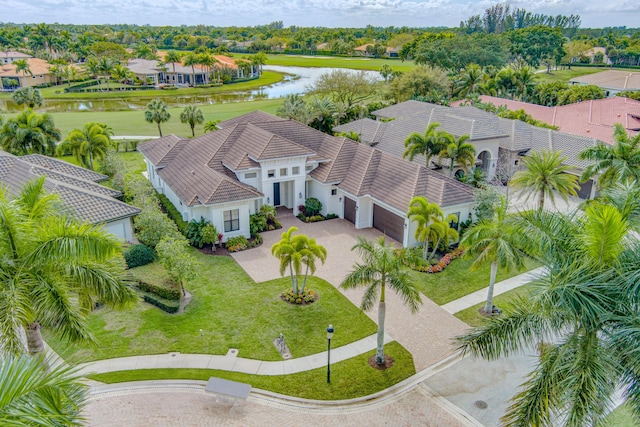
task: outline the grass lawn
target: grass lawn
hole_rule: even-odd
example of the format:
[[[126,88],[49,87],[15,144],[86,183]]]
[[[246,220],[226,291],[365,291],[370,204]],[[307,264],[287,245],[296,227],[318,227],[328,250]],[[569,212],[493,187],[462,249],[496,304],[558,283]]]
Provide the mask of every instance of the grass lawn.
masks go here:
[[[368,395],[385,389],[409,377],[415,373],[412,357],[409,352],[396,342],[385,345],[385,353],[395,358],[395,366],[383,371],[371,368],[367,363],[368,358],[375,354],[375,350],[341,362],[331,364],[331,383],[326,383],[326,367],[289,375],[277,376],[263,376],[216,370],[198,369],[164,369],[123,371],[89,376],[94,380],[109,383],[146,380],[167,379],[176,379],[207,380],[212,376],[251,384],[253,387],[292,396],[310,399],[327,400],[348,399]]]
[[[338,347],[366,337],[376,332],[376,325],[362,312],[326,281],[313,277],[309,279],[308,287],[319,292],[319,300],[308,306],[290,305],[281,300],[280,293],[289,287],[289,277],[256,284],[231,257],[204,255],[194,249],[193,253],[199,262],[197,278],[185,285],[194,297],[183,314],[170,315],[151,305],[140,301],[131,310],[117,311],[102,307],[88,317],[89,326],[97,344],[70,344],[60,341],[45,330],[46,341],[64,358],[72,364],[115,357],[165,353],[173,351],[185,353],[226,354],[229,348],[238,348],[240,357],[266,360],[282,360],[272,341],[282,332],[294,357],[300,357],[324,351],[326,347],[325,327],[331,322],[340,333],[335,334],[333,342]],[[158,263],[130,270],[138,274],[147,275],[158,268]],[[200,337],[200,329],[204,330],[204,337]]]
[[[410,71],[417,65],[412,61],[403,61],[391,59],[351,57],[310,56],[300,55],[267,55],[266,65],[313,67],[344,68],[379,71],[383,65],[387,64],[395,71]]]
[[[471,326],[480,326],[486,318],[479,313],[479,309],[485,305],[484,301],[483,303],[474,306],[461,311],[455,314],[456,317]],[[509,301],[517,297],[521,296],[525,297],[530,295],[532,289],[532,285],[525,285],[499,295],[493,297],[493,304],[499,307]]]
[[[584,75],[592,74],[600,72],[607,70],[612,68],[606,67],[599,68],[593,67],[588,67],[572,66],[571,69],[566,68],[561,70],[553,70],[549,75],[545,72],[536,74],[538,77],[538,83],[542,83],[560,81],[569,82],[572,78]]]
[[[434,274],[423,273],[410,270],[411,277],[413,278],[419,290],[436,303],[442,305],[485,287],[489,286],[490,268],[490,264],[487,264],[475,271],[470,271],[470,267],[474,260],[473,258],[465,259],[459,258],[454,260],[443,272]],[[517,271],[513,270],[508,273],[499,268],[496,281],[498,282],[522,273],[540,266],[538,263],[532,260],[527,260],[525,264],[527,268],[523,271]]]
[[[640,427],[640,422],[633,418],[632,412],[628,404],[625,403],[617,408],[605,418],[602,422],[598,424],[598,427]]]

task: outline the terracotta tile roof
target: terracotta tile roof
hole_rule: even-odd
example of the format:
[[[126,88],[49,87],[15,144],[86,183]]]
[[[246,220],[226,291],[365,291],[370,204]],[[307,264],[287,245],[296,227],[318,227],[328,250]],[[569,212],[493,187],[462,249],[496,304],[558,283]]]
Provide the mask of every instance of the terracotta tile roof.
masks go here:
[[[42,167],[42,168],[62,173],[66,175],[94,182],[100,182],[108,179],[108,176],[77,166],[73,165],[67,162],[53,158],[38,154],[30,154],[32,155],[21,156],[20,158],[32,164]]]
[[[570,80],[572,83],[589,84],[598,86],[605,89],[610,89],[622,91],[629,90],[635,91],[640,90],[640,72],[631,72],[616,70],[607,70],[600,72],[576,77]]]
[[[32,75],[46,75],[50,74],[49,69],[52,65],[46,61],[38,58],[26,58],[27,63],[29,64],[29,68]],[[16,71],[16,65],[12,63],[0,65],[0,76],[7,77],[20,77],[24,76],[22,71],[18,73]]]
[[[11,195],[17,195],[27,183],[43,175],[45,176],[45,188],[47,192],[58,194],[69,214],[81,220],[94,224],[109,222],[133,216],[140,212],[139,209],[111,197],[106,190],[98,190],[99,184],[48,170],[37,166],[30,162],[30,156],[17,157],[3,154],[0,158],[0,183],[5,186]]]

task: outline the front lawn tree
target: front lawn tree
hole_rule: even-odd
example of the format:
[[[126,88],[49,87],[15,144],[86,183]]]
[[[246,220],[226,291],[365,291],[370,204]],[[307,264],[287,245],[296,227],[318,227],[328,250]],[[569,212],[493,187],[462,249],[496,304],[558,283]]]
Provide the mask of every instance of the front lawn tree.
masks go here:
[[[363,262],[357,262],[340,286],[344,289],[352,289],[362,287],[366,287],[361,304],[361,309],[368,312],[378,299],[378,319],[377,346],[375,358],[375,363],[379,365],[385,365],[384,344],[384,326],[386,311],[386,301],[385,294],[387,285],[400,296],[405,305],[409,307],[412,313],[416,313],[422,301],[419,293],[406,270],[404,263],[403,256],[396,253],[396,249],[392,244],[387,245],[383,235],[375,243],[358,236],[358,242],[351,250],[358,250]]]
[[[434,257],[437,249],[439,248],[442,242],[446,242],[448,247],[449,242],[454,241],[458,239],[458,232],[449,224],[452,222],[457,222],[458,218],[454,215],[450,215],[445,218],[444,214],[440,207],[435,203],[430,203],[425,197],[417,196],[410,201],[407,217],[417,223],[415,235],[417,241],[423,242],[423,258],[426,260]],[[429,247],[431,246],[433,250],[429,256]]]
[[[171,118],[171,114],[169,113],[167,105],[163,101],[159,99],[154,99],[147,104],[147,109],[145,112],[145,120],[150,123],[156,123],[157,125],[160,137],[162,137],[161,123],[167,122]]]
[[[180,235],[170,235],[162,238],[155,248],[158,254],[161,263],[165,268],[169,276],[175,285],[179,285],[183,296],[187,295],[186,294],[184,283],[195,278],[196,270],[198,264],[195,258],[188,252],[189,244],[188,240]]]
[[[57,155],[62,155],[67,152],[71,152],[80,163],[94,171],[94,159],[100,160],[104,159],[108,151],[112,146],[112,142],[110,137],[113,133],[112,129],[105,124],[92,122],[93,123],[86,123],[83,129],[74,129],[62,143],[57,146],[56,151]]]
[[[195,137],[195,128],[196,124],[202,124],[204,121],[204,117],[203,113],[201,109],[195,106],[188,106],[181,112],[180,117],[181,123],[188,123],[192,131],[192,136]]]
[[[322,246],[316,243],[315,239],[302,234],[292,235],[299,229],[296,227],[290,227],[287,231],[282,233],[280,241],[272,246],[271,251],[274,256],[280,260],[280,274],[284,276],[284,272],[288,269],[290,274],[292,290],[295,295],[303,295],[307,279],[309,273],[314,274],[316,269],[316,261],[320,260],[323,265],[327,255],[326,249]],[[303,265],[305,266],[305,271],[302,284],[299,283]]]

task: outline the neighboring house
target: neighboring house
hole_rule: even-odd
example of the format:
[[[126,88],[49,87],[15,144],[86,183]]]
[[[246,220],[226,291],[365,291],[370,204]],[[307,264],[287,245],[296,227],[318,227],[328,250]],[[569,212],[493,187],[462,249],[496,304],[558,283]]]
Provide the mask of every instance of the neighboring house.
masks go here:
[[[625,91],[640,91],[640,72],[633,72],[614,70],[608,70],[600,72],[576,77],[570,80],[570,84],[589,85],[594,85],[599,87],[605,91],[605,97],[614,97],[617,93]]]
[[[197,84],[203,84],[211,79],[206,77],[208,73],[214,74],[218,70],[231,70],[233,78],[243,77],[243,71],[237,66],[232,58],[222,55],[213,55],[218,62],[209,70],[200,65],[189,66],[185,66],[180,63],[164,63],[158,60],[137,59],[133,59],[128,62],[127,67],[139,78],[144,81],[150,79],[156,84],[162,83],[175,85],[180,84],[186,84],[190,85]],[[164,57],[164,52],[158,52],[160,57]]]
[[[379,120],[363,119],[338,126],[333,130],[337,132],[355,132],[360,134],[362,142],[400,157],[405,149],[404,142],[410,134],[415,132],[423,134],[431,122],[441,123],[439,129],[447,131],[457,137],[466,134],[470,136],[469,142],[475,146],[477,155],[476,166],[482,168],[490,181],[498,174],[501,180],[506,180],[517,171],[520,158],[531,151],[544,149],[562,152],[567,157],[566,164],[572,168],[571,172],[578,176],[588,164],[579,159],[579,153],[598,142],[595,138],[578,136],[530,125],[518,120],[505,119],[474,107],[462,107],[452,108],[411,100],[372,112]],[[595,190],[594,181],[590,180],[582,184],[578,193],[581,198],[588,198],[593,196]],[[446,159],[441,160],[436,157],[432,158],[431,166],[446,173],[449,164]],[[424,164],[425,160],[423,156],[417,156],[413,163]],[[460,166],[454,164],[454,171],[460,170]]]
[[[635,136],[640,130],[640,101],[619,97],[615,97],[596,100],[590,100],[561,106],[549,107],[489,96],[480,95],[481,102],[490,103],[498,107],[503,105],[510,110],[516,111],[522,109],[535,119],[558,127],[560,131],[590,138],[594,138],[613,145],[613,124],[618,123],[623,125],[630,136]]]
[[[406,219],[408,204],[413,196],[426,196],[429,201],[438,203],[447,214],[456,214],[463,222],[470,217],[474,197],[471,188],[417,164],[369,146],[344,138],[333,137],[292,120],[287,120],[257,111],[219,123],[221,130],[191,139],[183,139],[173,135],[140,144],[138,148],[145,158],[149,178],[156,189],[166,195],[187,220],[205,218],[224,234],[224,240],[237,235],[249,236],[249,216],[265,204],[290,208],[296,215],[307,198],[314,197],[321,201],[324,214],[333,213],[354,223],[356,228],[376,227],[406,246],[415,245],[415,224]]]
[[[29,65],[30,73],[18,72],[16,70],[16,66],[12,63],[8,63],[0,66],[0,82],[4,79],[10,79],[18,81],[20,87],[29,87],[47,84],[55,82],[55,78],[50,71],[51,64],[44,60],[37,58],[14,58],[17,59],[25,59]],[[2,88],[2,83],[0,83],[0,88]]]
[[[131,218],[141,211],[117,199],[121,193],[97,183],[108,178],[104,175],[70,164],[66,162],[37,154],[18,157],[0,150],[0,185],[6,189],[11,194],[17,195],[27,183],[41,176],[45,176],[45,188],[48,192],[58,194],[70,216],[92,224],[102,224],[107,231],[124,241],[131,242],[133,238]]]
[[[368,51],[367,48],[373,48],[375,44],[369,43],[370,44],[365,44],[357,47],[353,49],[356,55],[367,56],[373,56],[373,54]],[[399,51],[397,48],[388,46],[385,48],[385,52],[384,56],[391,58],[399,58]]]
[[[9,64],[17,60],[21,59],[25,59],[32,58],[32,56],[18,51],[3,51],[5,52],[0,51],[0,65],[5,64]]]
[[[612,63],[608,56],[606,52],[606,48],[602,47],[594,47],[584,52],[584,56],[589,58],[591,63],[595,63],[595,59],[596,55],[602,55],[602,60],[601,64],[604,64],[609,65]]]

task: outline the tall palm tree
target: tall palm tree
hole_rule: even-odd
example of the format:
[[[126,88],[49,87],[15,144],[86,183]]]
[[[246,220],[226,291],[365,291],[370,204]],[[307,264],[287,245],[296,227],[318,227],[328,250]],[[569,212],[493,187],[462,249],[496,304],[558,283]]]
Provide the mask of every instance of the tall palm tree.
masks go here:
[[[386,286],[388,285],[400,296],[404,303],[413,313],[417,312],[422,301],[420,293],[416,288],[405,268],[402,256],[397,254],[394,245],[386,244],[384,236],[380,236],[376,244],[358,236],[358,243],[351,248],[358,251],[362,259],[362,263],[356,263],[351,271],[339,287],[345,289],[352,289],[360,287],[366,287],[361,304],[361,309],[367,311],[373,307],[374,303],[378,298],[378,319],[377,346],[375,360],[376,364],[385,365],[384,348],[384,327],[386,312]]]
[[[466,175],[469,171],[470,167],[474,162],[476,158],[476,153],[475,146],[467,141],[470,139],[469,135],[461,135],[458,139],[453,135],[448,133],[444,133],[444,137],[446,146],[439,154],[439,156],[450,159],[449,174],[453,179],[455,163],[461,166]]]
[[[403,158],[408,158],[411,162],[416,156],[421,155],[425,157],[425,164],[428,169],[430,166],[430,161],[432,157],[438,155],[445,147],[445,143],[441,132],[436,129],[441,125],[435,122],[429,124],[424,134],[413,133],[407,137],[404,143],[405,149],[403,153]]]
[[[74,129],[62,143],[57,146],[56,153],[60,155],[66,152],[71,151],[79,162],[89,167],[90,170],[94,170],[94,159],[104,159],[108,150],[112,145],[110,136],[114,133],[109,126],[101,123],[90,122],[85,124],[83,129]]]
[[[460,246],[466,251],[464,257],[477,256],[471,267],[472,272],[486,263],[491,263],[490,277],[489,284],[484,312],[490,314],[493,310],[493,292],[498,268],[502,268],[508,271],[512,269],[523,270],[524,266],[525,255],[521,251],[524,245],[524,241],[521,234],[518,230],[514,217],[507,213],[507,202],[505,196],[500,196],[500,206],[496,207],[493,219],[480,221],[468,229],[460,242]]]
[[[576,196],[579,189],[578,177],[567,172],[572,168],[562,164],[567,158],[562,156],[561,151],[542,150],[532,152],[530,156],[526,156],[520,160],[520,164],[525,168],[514,174],[509,183],[514,188],[527,194],[525,201],[533,195],[538,195],[538,207],[540,210],[544,209],[544,203],[547,195],[555,206],[555,197],[556,193],[566,202],[569,196]]]
[[[197,55],[191,52],[182,57],[184,67],[185,66],[190,66],[192,69],[192,79],[191,85],[195,87],[196,86],[195,73],[195,65],[199,64]]]
[[[181,113],[180,117],[181,123],[187,123],[190,125],[192,132],[192,136],[195,137],[195,128],[196,124],[200,124],[204,122],[204,117],[203,113],[201,109],[195,106],[187,106]]]
[[[21,83],[21,87],[25,87],[26,82],[25,82],[24,78],[28,75],[33,75],[28,62],[26,59],[20,59],[12,62],[14,66],[15,64],[17,74],[21,72],[22,72],[23,76],[22,75],[23,79]]]
[[[18,155],[23,155],[33,153],[49,155],[53,155],[55,151],[55,147],[61,136],[60,132],[55,126],[53,118],[50,114],[37,114],[30,109],[26,109],[16,117],[6,121],[0,130],[0,143],[5,151]]]
[[[484,82],[484,73],[481,67],[476,64],[468,64],[460,73],[454,81],[454,92],[457,96],[462,98],[467,97],[473,94],[477,94],[481,92],[481,89]]]
[[[628,233],[628,222],[613,206],[597,203],[592,205],[581,215],[566,215],[542,211],[528,211],[522,215],[524,233],[537,243],[531,253],[546,264],[547,272],[536,281],[532,296],[515,301],[502,316],[493,318],[459,339],[462,352],[492,360],[519,352],[536,342],[545,342],[539,346],[539,361],[522,386],[503,418],[504,425],[555,425],[574,426],[597,425],[610,408],[615,391],[620,389],[636,415],[640,415],[640,383],[638,355],[640,348],[637,307],[640,300],[638,273],[640,266],[640,243]]]
[[[28,351],[32,354],[40,354],[44,348],[40,330],[40,326],[51,327],[51,332],[67,340],[92,339],[84,318],[93,306],[95,300],[117,307],[124,307],[134,302],[137,296],[119,280],[123,271],[120,243],[111,235],[100,228],[76,221],[63,215],[57,198],[44,193],[44,176],[26,186],[17,199],[10,199],[6,193],[0,194],[0,326],[0,346],[6,354],[20,354],[25,351],[22,336],[26,329]]]
[[[153,123],[153,122],[157,123],[158,128],[160,137],[162,137],[161,123],[167,122],[170,119],[171,115],[168,110],[167,105],[160,99],[158,98],[151,101],[147,104],[147,109],[145,112],[145,120],[148,122]]]
[[[0,396],[0,424],[7,426],[21,426],[25,425],[36,426],[79,426],[84,425],[81,413],[87,396],[87,387],[76,376],[74,371],[67,367],[57,367],[51,370],[40,359],[23,355],[19,357],[7,357],[0,360],[0,381],[2,392]]]
[[[425,197],[417,196],[411,199],[407,213],[407,217],[417,223],[415,234],[416,241],[423,242],[423,259],[433,258],[440,244],[444,240],[449,241],[458,239],[458,234],[456,230],[450,227],[449,222],[458,220],[454,215],[449,215],[446,219],[440,207],[435,203],[430,203]],[[429,256],[429,249],[430,245],[433,249],[431,256]]]
[[[113,58],[104,56],[98,59],[98,68],[99,72],[103,75],[106,81],[107,91],[109,90],[109,83],[111,75],[114,69],[117,64],[117,60]]]
[[[182,55],[178,52],[174,50],[169,50],[166,54],[164,58],[164,62],[167,63],[171,63],[172,67],[173,75],[175,79],[175,83],[177,83],[177,78],[175,68],[176,63],[181,63],[182,57]]]
[[[283,276],[288,267],[289,270],[292,289],[295,294],[303,294],[309,272],[314,273],[316,269],[316,260],[319,259],[324,264],[326,257],[326,249],[322,246],[316,243],[315,239],[302,235],[298,235],[292,236],[294,232],[298,231],[298,227],[290,227],[287,231],[282,233],[281,240],[273,245],[271,249],[272,254],[280,260],[280,274]],[[306,268],[302,285],[300,285],[300,279],[301,271],[303,264]]]
[[[627,133],[625,128],[620,124],[616,123],[614,126],[614,144],[610,145],[600,142],[593,147],[587,149],[580,154],[581,160],[588,160],[594,162],[584,170],[580,180],[584,182],[598,174],[598,185],[601,189],[613,186],[617,182],[640,181],[640,134],[630,137]]]
[[[111,71],[110,77],[122,83],[126,83],[126,82],[134,79],[135,75],[130,69],[125,66],[121,64],[116,64]]]

